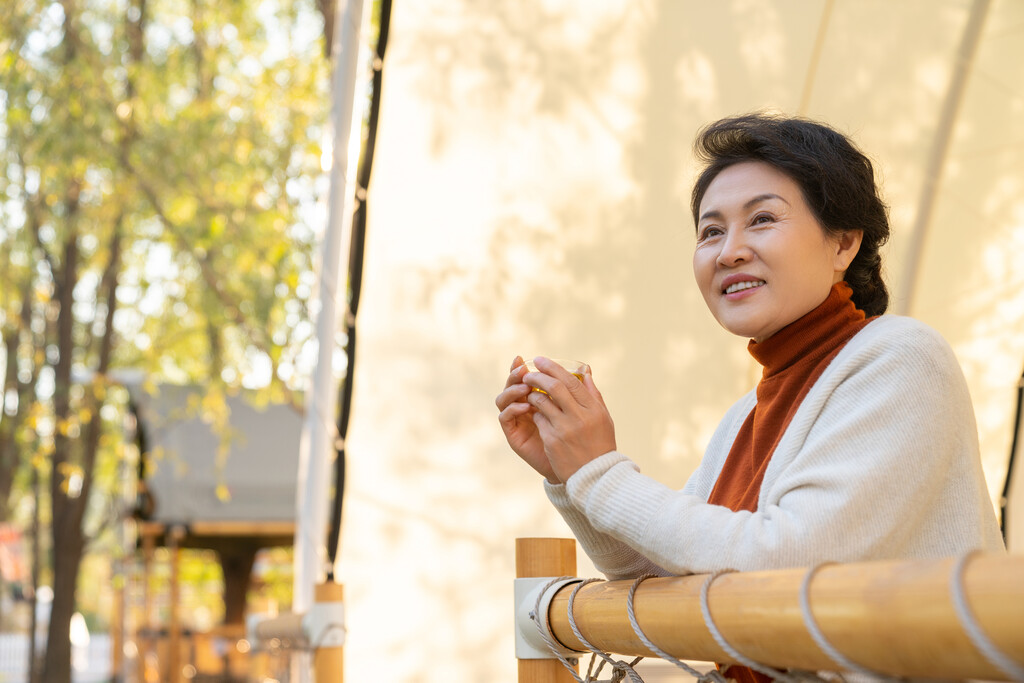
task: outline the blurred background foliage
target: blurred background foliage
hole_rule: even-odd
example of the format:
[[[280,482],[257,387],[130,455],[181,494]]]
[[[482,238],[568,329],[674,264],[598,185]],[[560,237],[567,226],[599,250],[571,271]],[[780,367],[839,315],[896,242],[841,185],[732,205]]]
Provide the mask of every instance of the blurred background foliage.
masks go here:
[[[113,523],[123,511],[126,405],[125,381],[191,383],[210,386],[212,422],[225,395],[246,388],[263,400],[299,404],[295,394],[308,372],[312,334],[308,305],[315,281],[313,262],[326,187],[321,165],[329,70],[324,54],[324,2],[280,0],[6,0],[0,7],[0,312],[3,409],[0,418],[0,519],[30,529],[33,517],[53,534],[35,533],[43,553],[41,581],[55,587],[50,643],[63,640],[60,622],[75,609],[75,586],[98,577],[79,576],[80,565],[100,574],[109,562],[81,564],[84,557],[118,555]],[[201,569],[184,570],[198,585],[211,580]],[[58,677],[61,666],[47,661],[46,669]]]

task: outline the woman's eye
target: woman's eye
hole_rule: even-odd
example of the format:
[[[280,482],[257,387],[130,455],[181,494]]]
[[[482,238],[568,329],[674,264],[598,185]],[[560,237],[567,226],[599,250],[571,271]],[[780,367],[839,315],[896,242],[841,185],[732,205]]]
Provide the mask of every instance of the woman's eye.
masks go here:
[[[753,224],[760,224],[772,222],[774,220],[772,216],[768,214],[760,214],[754,217]]]
[[[716,226],[706,226],[701,232],[699,238],[700,241],[704,241],[708,239],[719,235],[723,233],[722,229]]]

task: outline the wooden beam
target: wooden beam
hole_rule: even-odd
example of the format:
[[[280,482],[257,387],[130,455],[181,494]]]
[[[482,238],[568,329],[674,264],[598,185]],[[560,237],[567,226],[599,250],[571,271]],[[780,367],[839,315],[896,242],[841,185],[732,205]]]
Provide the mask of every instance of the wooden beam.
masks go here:
[[[195,521],[188,525],[189,533],[194,536],[243,536],[250,537],[273,536],[293,536],[295,532],[295,523],[291,521]]]
[[[200,520],[190,522],[184,525],[189,535],[196,536],[235,536],[254,537],[277,536],[293,536],[295,531],[295,521],[254,521],[238,520],[208,521]],[[178,525],[160,522],[147,521],[138,523],[138,534],[142,537],[159,537],[164,535],[168,529]]]

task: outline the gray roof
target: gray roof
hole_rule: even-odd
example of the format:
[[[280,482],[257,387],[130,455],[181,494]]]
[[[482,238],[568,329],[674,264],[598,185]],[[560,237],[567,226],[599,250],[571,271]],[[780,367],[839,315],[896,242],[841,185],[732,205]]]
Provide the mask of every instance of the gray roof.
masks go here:
[[[162,385],[152,395],[137,387],[128,387],[137,409],[139,428],[145,441],[146,484],[156,505],[148,519],[169,524],[189,524],[195,522],[256,521],[294,521],[298,460],[303,416],[289,405],[271,405],[257,407],[243,395],[226,397],[227,416],[220,427],[200,407],[206,391],[201,387]]]

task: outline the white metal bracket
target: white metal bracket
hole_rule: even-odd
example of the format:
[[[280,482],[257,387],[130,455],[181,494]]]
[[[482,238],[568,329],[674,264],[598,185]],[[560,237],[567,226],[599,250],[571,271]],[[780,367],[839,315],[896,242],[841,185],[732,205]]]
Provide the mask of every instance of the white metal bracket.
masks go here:
[[[551,603],[556,593],[564,586],[583,581],[578,578],[564,579],[551,584],[554,577],[515,578],[514,588],[516,635],[515,654],[518,659],[553,659],[557,658],[539,631],[537,624],[532,617],[537,610],[535,617],[552,642],[558,643],[551,631],[548,616]],[[570,657],[580,653],[560,645],[559,652],[564,656]],[[543,588],[551,583],[547,591]]]
[[[344,645],[346,636],[344,606],[344,602],[339,601],[331,602],[315,602],[304,616],[302,620],[302,626],[311,647],[315,649],[340,647]]]
[[[288,613],[268,618],[261,615],[251,615],[247,620],[247,629],[248,637],[256,647],[276,639],[289,641],[302,648],[328,648],[343,647],[346,636],[344,613],[344,603],[340,601],[316,602],[306,614]]]

